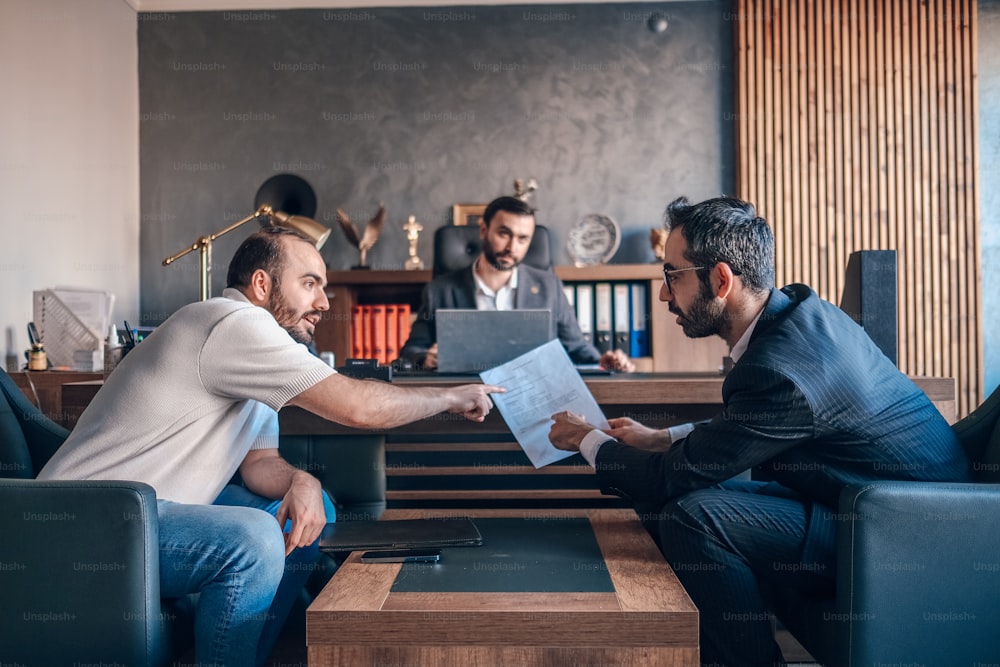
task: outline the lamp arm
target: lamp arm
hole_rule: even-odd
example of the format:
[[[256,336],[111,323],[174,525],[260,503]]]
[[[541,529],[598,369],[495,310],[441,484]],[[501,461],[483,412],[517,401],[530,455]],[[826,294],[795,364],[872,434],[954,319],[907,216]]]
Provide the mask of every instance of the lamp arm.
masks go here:
[[[179,252],[163,260],[162,265],[167,266],[189,253],[205,247],[216,239],[229,232],[234,230],[242,225],[263,215],[271,216],[272,210],[270,205],[264,204],[252,214],[213,234],[199,238],[195,243],[185,248]]]
[[[186,248],[176,254],[166,258],[162,262],[162,266],[167,266],[189,253],[199,249],[204,245],[207,240],[206,237],[202,237],[197,242]]]

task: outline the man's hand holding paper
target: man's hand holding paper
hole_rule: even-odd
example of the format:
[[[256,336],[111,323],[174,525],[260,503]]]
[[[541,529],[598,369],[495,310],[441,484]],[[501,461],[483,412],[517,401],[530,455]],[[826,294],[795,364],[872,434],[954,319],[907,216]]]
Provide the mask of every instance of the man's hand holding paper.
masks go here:
[[[567,411],[555,413],[552,417],[553,422],[549,432],[549,440],[557,449],[573,452],[579,451],[581,442],[586,435],[593,430],[601,428],[588,423],[583,416]]]
[[[553,413],[569,411],[602,429],[608,429],[608,422],[559,341],[553,340],[507,363],[479,374],[484,382],[505,387],[507,393],[494,395],[493,399],[511,431],[533,464],[538,468],[570,456],[573,452],[555,448],[548,438]]]

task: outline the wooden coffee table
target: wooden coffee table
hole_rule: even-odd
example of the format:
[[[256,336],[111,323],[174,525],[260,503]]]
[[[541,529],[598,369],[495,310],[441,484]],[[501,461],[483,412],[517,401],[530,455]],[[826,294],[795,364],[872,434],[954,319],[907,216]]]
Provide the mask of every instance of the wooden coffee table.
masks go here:
[[[307,645],[310,665],[412,665],[450,667],[457,665],[561,665],[698,666],[698,611],[631,510],[603,509],[597,510],[470,510],[459,514],[474,517],[484,537],[484,546],[444,549],[439,564],[363,564],[357,551],[349,557],[307,611]],[[384,517],[396,519],[456,515],[448,511],[389,510]]]

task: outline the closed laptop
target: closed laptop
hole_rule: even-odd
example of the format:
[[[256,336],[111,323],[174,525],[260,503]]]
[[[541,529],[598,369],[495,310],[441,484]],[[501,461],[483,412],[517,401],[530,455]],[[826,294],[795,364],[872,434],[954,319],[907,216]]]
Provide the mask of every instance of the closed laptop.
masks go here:
[[[359,550],[374,550],[466,546],[478,546],[482,544],[482,537],[475,523],[467,517],[418,519],[345,521],[327,524],[320,536],[319,545],[320,550],[339,552]]]

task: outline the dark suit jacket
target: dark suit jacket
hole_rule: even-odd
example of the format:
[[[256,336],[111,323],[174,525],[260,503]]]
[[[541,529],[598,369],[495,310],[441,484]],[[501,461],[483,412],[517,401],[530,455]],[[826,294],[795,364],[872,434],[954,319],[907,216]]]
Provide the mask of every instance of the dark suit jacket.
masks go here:
[[[602,445],[596,459],[597,476],[604,493],[624,496],[647,507],[660,507],[674,497],[721,482],[753,467],[764,468],[769,477],[825,508],[837,508],[839,492],[845,485],[883,479],[942,481],[968,481],[969,465],[957,437],[925,394],[886,358],[860,326],[834,305],[822,300],[806,285],[792,285],[772,292],[745,352],[723,383],[723,413],[697,428],[664,453],[647,453],[612,440]]]
[[[554,273],[522,264],[518,268],[518,285],[515,295],[515,309],[550,309],[553,315],[552,339],[558,337],[574,363],[583,364],[597,363],[601,357],[596,348],[585,340],[576,319],[575,314],[563,291],[563,283]],[[436,342],[435,313],[439,309],[476,309],[476,286],[471,266],[438,277],[424,287],[421,305],[409,337],[400,353],[401,357],[421,366],[429,348]]]

